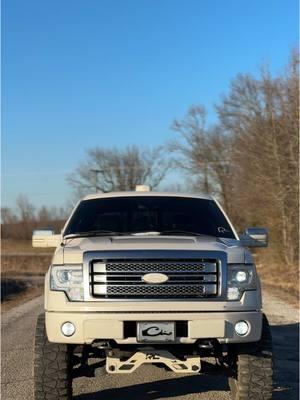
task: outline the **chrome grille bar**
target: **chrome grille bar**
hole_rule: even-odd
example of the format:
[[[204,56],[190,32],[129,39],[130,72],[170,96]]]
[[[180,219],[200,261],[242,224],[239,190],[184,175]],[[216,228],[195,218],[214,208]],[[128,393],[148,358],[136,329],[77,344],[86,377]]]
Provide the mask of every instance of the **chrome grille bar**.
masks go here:
[[[141,283],[143,274],[130,274],[122,275],[119,273],[113,276],[110,272],[109,274],[94,274],[93,279],[93,283],[102,282],[107,282],[117,284],[117,283],[124,284],[131,282],[134,283]],[[186,282],[195,283],[195,281],[204,282],[217,282],[217,276],[214,274],[201,275],[197,274],[188,274],[190,275],[182,274],[167,274],[169,278],[168,283],[184,283]]]
[[[158,262],[157,260],[153,261],[144,260],[140,261],[133,260],[129,262],[120,261],[114,262],[110,261],[106,263],[106,272],[138,272],[142,273],[153,272],[162,272],[166,273],[171,272],[181,272],[185,273],[194,272],[217,272],[217,267],[216,262],[190,261],[182,260],[184,261],[168,261],[162,260]],[[97,262],[94,265],[95,270],[93,271],[97,272]]]
[[[142,295],[147,296],[181,296],[195,296],[199,297],[205,295],[213,295],[217,293],[217,289],[216,285],[187,285],[154,285],[149,284],[145,285],[107,285],[109,286],[99,285],[94,287],[94,294],[103,295],[105,294],[115,296],[113,295],[130,296],[138,296]]]

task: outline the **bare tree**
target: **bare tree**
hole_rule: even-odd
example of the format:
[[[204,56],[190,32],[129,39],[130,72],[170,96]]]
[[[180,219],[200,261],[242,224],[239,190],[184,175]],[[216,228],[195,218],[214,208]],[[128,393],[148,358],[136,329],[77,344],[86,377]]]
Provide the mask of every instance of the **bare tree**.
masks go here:
[[[3,207],[1,210],[1,227],[2,237],[5,239],[31,239],[33,229],[46,227],[53,228],[58,233],[60,232],[70,212],[63,207],[51,207],[41,206],[37,211],[28,199],[26,195],[20,194],[17,198],[15,210],[16,209],[17,213],[12,209],[8,207]]]
[[[16,203],[16,207],[17,215],[13,211],[7,210],[2,215],[2,223],[1,225],[4,238],[5,237],[11,237],[19,239],[30,239],[32,232],[32,228],[35,223],[35,209],[28,199],[26,195],[20,194],[17,198]]]
[[[273,78],[267,69],[262,70],[261,77],[256,79],[248,75],[240,75],[232,83],[230,93],[224,98],[218,108],[220,123],[223,130],[233,138],[232,161],[234,172],[232,179],[236,216],[241,221],[241,216],[250,223],[266,223],[271,227],[273,251],[287,263],[292,265],[297,260],[298,254],[297,238],[298,234],[298,192],[299,182],[298,159],[299,88],[298,73],[298,56],[294,54],[286,74]]]
[[[100,191],[105,192],[115,191],[134,190],[136,185],[141,184],[148,184],[152,189],[156,188],[166,175],[170,166],[169,162],[166,159],[163,148],[159,147],[152,149],[145,149],[143,150],[136,146],[130,146],[123,150],[115,148],[110,149],[98,148],[92,149],[87,152],[87,160],[78,167],[72,174],[67,177],[68,182],[75,188],[77,194],[81,196],[87,193]]]
[[[7,207],[2,207],[1,210],[1,224],[9,224],[16,223],[18,219],[16,215],[11,208]]]
[[[174,122],[172,127],[179,134],[179,138],[172,143],[169,149],[176,154],[176,164],[188,173],[194,181],[194,189],[217,194],[237,226],[241,228],[248,224],[269,226],[271,233],[271,254],[279,261],[292,265],[296,263],[298,258],[298,239],[299,139],[299,61],[298,54],[294,52],[285,74],[273,77],[267,68],[262,68],[260,78],[245,74],[239,75],[233,80],[228,94],[224,96],[217,107],[219,120],[216,126],[207,129],[205,122],[205,109],[201,106],[191,107],[183,120]]]
[[[231,187],[230,178],[231,138],[223,134],[217,125],[208,129],[206,126],[206,112],[203,106],[193,106],[188,111],[185,117],[181,120],[175,120],[172,125],[172,129],[179,134],[179,138],[175,140],[169,145],[169,149],[176,154],[175,163],[178,167],[186,171],[194,181],[193,188],[202,192],[215,194],[220,197],[224,206],[228,211],[230,204],[229,200]]]
[[[48,210],[47,207],[43,206],[39,209],[37,218],[40,223],[46,225],[51,218]]]
[[[16,204],[19,215],[21,221],[26,222],[31,221],[35,219],[35,208],[29,201],[27,196],[23,194],[19,194],[16,200]]]

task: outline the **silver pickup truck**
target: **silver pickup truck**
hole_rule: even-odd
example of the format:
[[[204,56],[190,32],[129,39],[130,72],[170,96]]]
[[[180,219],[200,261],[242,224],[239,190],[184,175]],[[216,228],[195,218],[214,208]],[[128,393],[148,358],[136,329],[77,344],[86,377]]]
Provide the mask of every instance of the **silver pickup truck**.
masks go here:
[[[239,237],[220,205],[211,196],[140,191],[88,195],[76,206],[60,235],[56,235],[51,231],[34,231],[33,247],[57,247],[45,279],[45,311],[37,319],[35,342],[35,400],[72,399],[72,380],[80,376],[92,376],[133,373],[140,365],[149,363],[164,367],[179,374],[203,374],[212,371],[227,375],[232,399],[245,399],[266,400],[272,398],[272,344],[268,322],[262,311],[261,289],[253,259],[247,248],[267,246],[267,231],[263,228],[249,228]]]

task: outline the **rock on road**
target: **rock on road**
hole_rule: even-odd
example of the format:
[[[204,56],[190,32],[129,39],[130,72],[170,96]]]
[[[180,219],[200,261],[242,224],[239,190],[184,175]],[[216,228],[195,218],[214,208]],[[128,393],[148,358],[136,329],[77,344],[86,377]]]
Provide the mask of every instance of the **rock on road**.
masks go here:
[[[230,398],[226,379],[221,376],[193,375],[178,375],[153,366],[145,366],[140,368],[134,373],[122,376],[118,375],[114,376],[110,375],[97,378],[78,378],[74,380],[74,400],[107,400],[154,400],[159,399],[198,400],[225,400]],[[1,399],[6,400],[33,400],[33,339],[36,317],[42,310],[43,297],[39,297],[11,310],[2,316],[2,376]],[[275,361],[274,400],[298,400],[298,337],[299,315],[298,310],[270,295],[265,293],[264,309],[272,326]]]

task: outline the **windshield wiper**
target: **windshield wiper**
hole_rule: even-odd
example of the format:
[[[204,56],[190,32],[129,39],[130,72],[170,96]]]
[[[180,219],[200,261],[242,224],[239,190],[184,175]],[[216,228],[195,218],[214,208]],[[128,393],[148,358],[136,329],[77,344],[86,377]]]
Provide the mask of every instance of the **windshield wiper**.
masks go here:
[[[70,239],[83,237],[104,236],[145,236],[150,235],[156,236],[173,235],[196,236],[202,236],[202,234],[196,232],[188,231],[177,229],[172,229],[174,230],[156,231],[134,232],[122,232],[106,230],[98,230],[83,232],[78,232],[70,234],[65,235],[62,239]]]
[[[200,236],[204,235],[196,232],[188,231],[178,229],[174,229],[172,230],[168,230],[162,231],[161,230],[160,235],[170,235],[174,234],[176,235],[193,236]]]
[[[65,235],[63,238],[64,239],[68,239],[80,237],[84,237],[103,236],[117,236],[124,235],[123,233],[114,231],[106,230],[94,230],[96,231],[78,232],[74,233]]]

